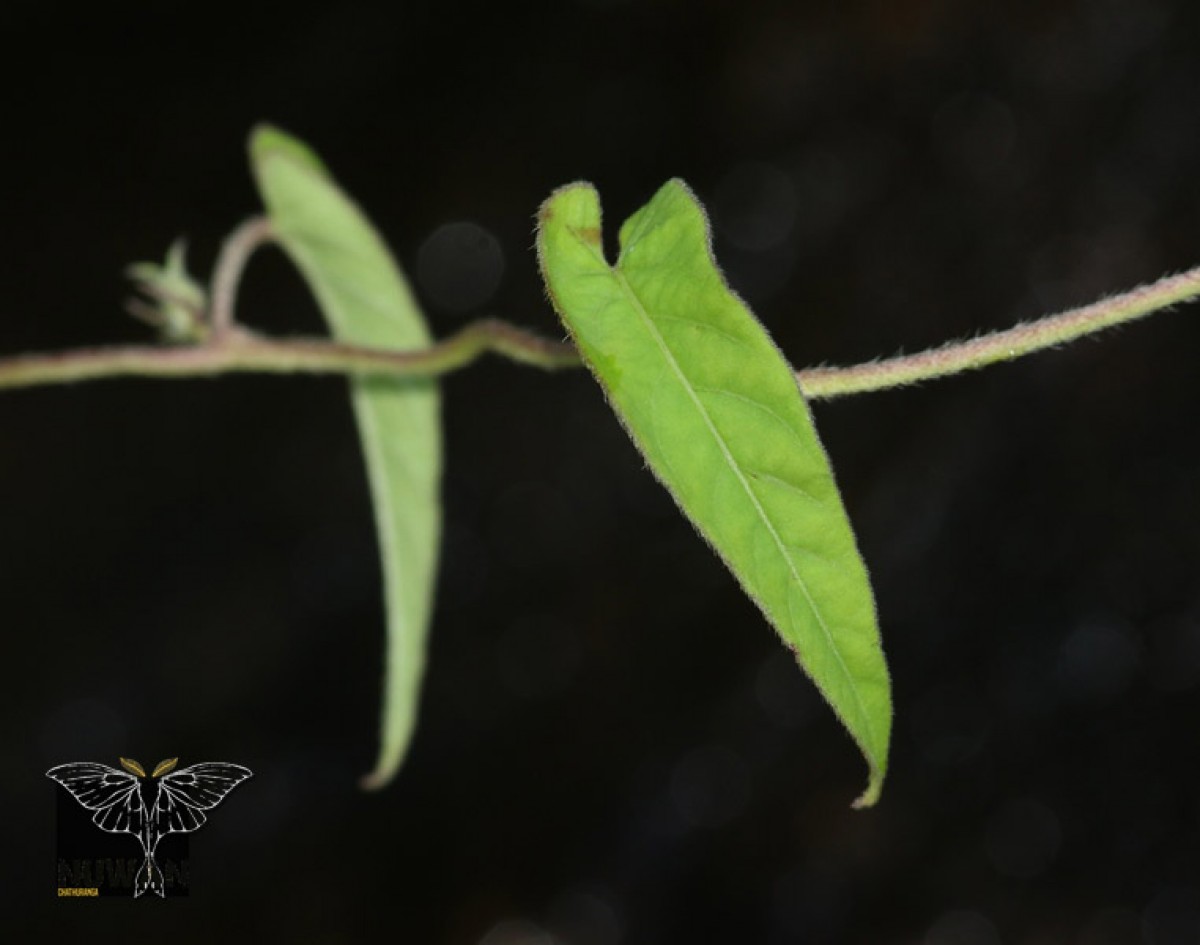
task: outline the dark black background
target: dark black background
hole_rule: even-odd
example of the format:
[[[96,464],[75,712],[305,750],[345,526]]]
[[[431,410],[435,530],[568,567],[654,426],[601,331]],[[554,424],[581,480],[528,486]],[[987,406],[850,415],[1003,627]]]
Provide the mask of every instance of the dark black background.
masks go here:
[[[1200,941],[1200,855],[1195,764],[1200,674],[1197,325],[1193,306],[1067,349],[966,377],[814,407],[876,588],[897,703],[891,777],[877,810],[849,809],[865,781],[862,760],[758,615],[652,480],[585,373],[552,376],[492,360],[445,380],[446,541],[419,736],[396,784],[370,796],[355,787],[375,753],[383,621],[364,479],[342,380],[244,377],[184,382],[120,381],[0,394],[0,612],[3,616],[0,895],[7,932],[107,941],[148,933],[180,942],[230,940],[592,945],[717,942],[973,945],[1176,945]],[[614,224],[677,174],[714,206],[718,258],[792,360],[849,364],[1028,319],[1200,263],[1200,63],[1196,6],[1183,0],[983,4],[903,0],[840,4],[575,1],[547,3],[330,5],[312,13],[103,6],[70,18],[17,3],[5,11],[1,353],[145,339],[121,310],[122,268],[185,233],[202,272],[227,229],[257,209],[243,150],[252,123],[269,119],[309,140],[373,217],[412,272],[426,238],[445,222],[472,221],[496,237],[506,263],[498,292],[474,311],[451,311],[418,279],[436,335],[487,313],[556,334],[531,256],[533,212],[553,187],[579,177],[596,182]],[[243,762],[257,773],[191,841],[192,897],[176,902],[57,902],[52,891],[54,763],[118,757]],[[255,261],[239,309],[246,322],[279,333],[318,333],[320,316],[277,253]]]

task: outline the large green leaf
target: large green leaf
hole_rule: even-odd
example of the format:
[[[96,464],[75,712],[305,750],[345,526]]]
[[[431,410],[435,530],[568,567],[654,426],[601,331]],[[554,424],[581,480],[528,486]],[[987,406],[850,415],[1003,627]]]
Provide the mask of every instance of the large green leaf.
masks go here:
[[[651,468],[795,654],[863,751],[869,766],[869,783],[858,805],[876,802],[885,776],[892,715],[889,678],[880,643],[869,582],[825,454],[791,368],[751,313],[726,285],[712,258],[707,220],[700,205],[681,181],[670,181],[621,228],[619,262],[610,267],[603,255],[599,198],[593,186],[579,182],[557,190],[539,211],[539,259],[552,302]]]
[[[381,787],[398,769],[413,733],[424,666],[441,526],[440,488],[441,446],[438,390],[435,381],[371,379],[352,380],[352,397],[367,468],[382,561],[388,629],[382,740],[377,766],[363,783]],[[277,239],[309,284],[336,339],[394,350],[423,348],[431,344],[427,326],[406,282],[376,230],[303,144],[273,128],[260,127],[251,135],[250,148],[253,169]]]

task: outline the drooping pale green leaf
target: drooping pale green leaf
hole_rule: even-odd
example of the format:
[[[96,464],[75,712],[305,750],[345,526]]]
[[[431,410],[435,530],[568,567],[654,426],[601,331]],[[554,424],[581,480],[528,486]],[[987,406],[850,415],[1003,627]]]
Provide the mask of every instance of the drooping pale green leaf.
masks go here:
[[[363,783],[373,788],[388,782],[401,764],[414,728],[424,666],[441,526],[440,496],[441,445],[439,395],[435,381],[372,378],[352,381],[352,398],[367,469],[382,562],[388,630],[381,749],[375,769]],[[404,278],[376,230],[305,145],[275,129],[261,126],[252,133],[250,148],[253,169],[277,239],[307,281],[336,339],[396,350],[428,347],[429,330]]]
[[[708,224],[701,206],[681,181],[671,181],[621,227],[619,262],[610,267],[603,255],[599,198],[593,186],[579,182],[557,190],[539,213],[538,249],[542,272],[553,303],[624,425],[656,474],[792,650],[862,750],[869,765],[868,787],[856,804],[863,807],[877,801],[885,775],[892,715],[889,678],[879,639],[872,593],[832,472],[792,370],[759,323],[725,283],[711,255]]]

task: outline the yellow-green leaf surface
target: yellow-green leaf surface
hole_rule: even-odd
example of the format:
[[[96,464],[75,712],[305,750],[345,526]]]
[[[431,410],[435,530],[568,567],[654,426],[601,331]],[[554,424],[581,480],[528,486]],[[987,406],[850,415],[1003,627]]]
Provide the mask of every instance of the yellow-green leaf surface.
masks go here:
[[[374,379],[352,381],[352,398],[365,458],[382,561],[388,629],[382,740],[377,766],[365,782],[369,787],[385,784],[401,764],[414,728],[425,660],[441,525],[440,496],[441,445],[439,395],[435,381]],[[376,230],[304,145],[275,129],[263,127],[254,131],[249,144],[253,169],[277,239],[307,281],[337,340],[395,350],[429,346],[430,336],[423,317],[404,278]]]
[[[863,806],[876,802],[885,776],[892,715],[889,677],[881,647],[869,581],[827,459],[791,368],[749,310],[729,289],[713,261],[706,215],[685,184],[672,180],[621,227],[619,262],[610,267],[603,255],[599,197],[591,184],[575,183],[555,191],[540,210],[538,236],[539,259],[552,302],[648,464],[792,650],[865,754],[869,769],[868,786],[856,804]]]

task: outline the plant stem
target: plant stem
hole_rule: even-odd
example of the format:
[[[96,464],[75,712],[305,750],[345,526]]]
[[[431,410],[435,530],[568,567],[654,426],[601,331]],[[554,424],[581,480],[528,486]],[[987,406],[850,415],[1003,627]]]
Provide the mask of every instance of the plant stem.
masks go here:
[[[247,262],[256,249],[273,239],[273,233],[270,221],[265,215],[249,219],[237,227],[223,243],[214,267],[210,291],[209,320],[212,335],[219,341],[228,335],[235,323],[234,312],[236,294]]]
[[[1085,306],[968,340],[950,343],[924,352],[847,367],[821,367],[797,371],[797,377],[808,399],[825,399],[907,385],[1018,358],[1026,354],[1060,345],[1092,333],[1160,311],[1200,295],[1200,266],[1185,272]]]
[[[131,376],[168,378],[213,375],[237,372],[284,373],[330,373],[394,377],[400,379],[428,378],[461,368],[489,350],[500,353],[513,360],[549,369],[579,365],[579,357],[572,346],[548,340],[503,322],[486,320],[471,324],[454,335],[424,350],[397,352],[313,339],[270,339],[244,331],[226,330],[225,335],[197,345],[103,347],[0,359],[0,389]]]
[[[165,377],[201,376],[235,372],[288,373],[332,373],[415,379],[436,376],[462,367],[489,351],[532,366],[555,369],[580,366],[575,348],[496,320],[482,320],[423,350],[396,352],[313,339],[270,339],[234,329],[232,299],[247,257],[270,235],[262,220],[250,220],[226,242],[214,280],[211,339],[195,345],[106,347],[0,358],[0,389],[35,386],[122,376]],[[1169,307],[1200,295],[1200,267],[1080,308],[1008,329],[915,354],[846,367],[819,367],[797,371],[797,380],[808,399],[824,399],[906,385],[1021,357]]]

